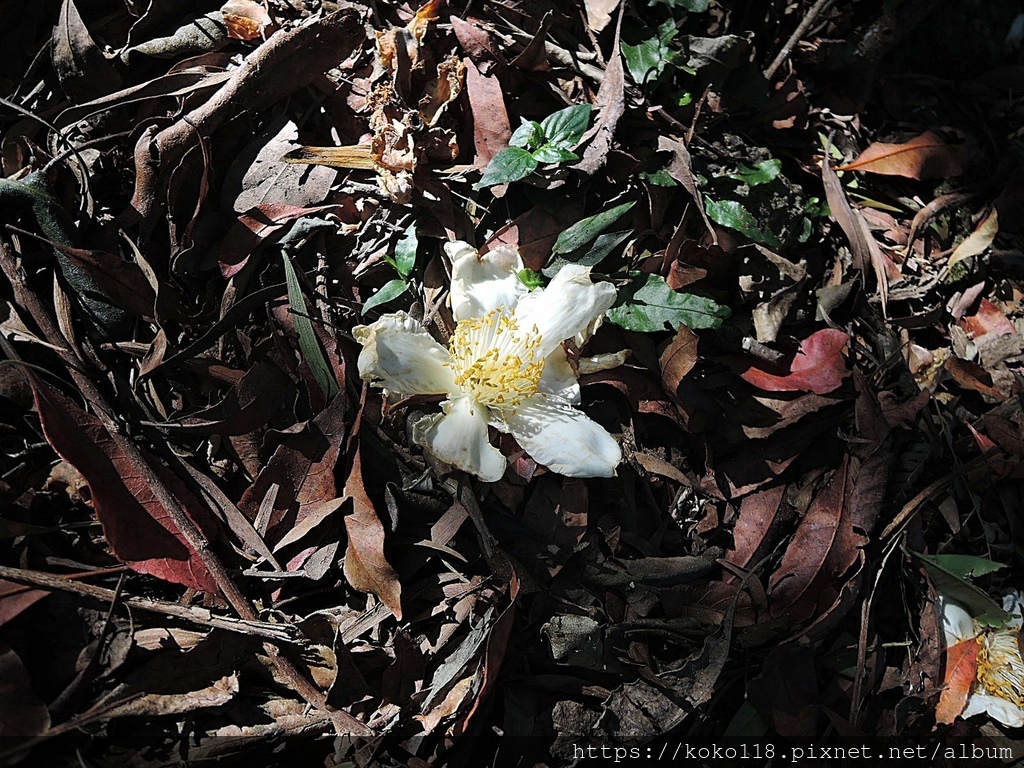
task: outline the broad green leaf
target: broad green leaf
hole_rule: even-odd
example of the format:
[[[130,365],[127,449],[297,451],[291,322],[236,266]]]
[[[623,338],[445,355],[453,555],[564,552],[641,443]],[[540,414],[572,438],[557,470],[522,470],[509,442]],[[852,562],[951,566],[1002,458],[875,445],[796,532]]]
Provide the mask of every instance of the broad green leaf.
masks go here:
[[[528,268],[524,268],[517,273],[519,280],[531,290],[531,291],[543,285],[543,278],[541,274]]]
[[[757,163],[754,167],[742,166],[735,173],[729,174],[729,177],[742,182],[752,187],[771,182],[781,173],[781,160],[777,159],[769,159]]]
[[[609,255],[614,249],[633,235],[632,229],[619,232],[602,234],[598,236],[594,243],[589,249],[581,248],[571,253],[556,256],[553,262],[543,269],[543,274],[548,277],[553,277],[565,264],[572,263],[592,267],[596,265]]]
[[[553,255],[566,254],[573,252],[585,245],[614,223],[635,205],[635,201],[618,205],[582,220],[560,233],[552,249]]]
[[[693,329],[717,328],[731,313],[730,309],[717,303],[713,299],[690,293],[680,293],[671,289],[661,276],[649,274],[633,273],[634,282],[619,294],[620,304],[609,310],[606,316],[609,321],[628,330],[644,332],[664,331],[668,325],[677,330],[682,324]]]
[[[542,131],[548,143],[568,150],[577,144],[588,127],[592,107],[589,103],[581,105],[573,105],[549,115],[541,123]]]
[[[660,275],[635,272],[633,284],[620,294],[620,304],[609,309],[607,315],[609,321],[629,331],[640,331],[647,333],[666,330],[667,325],[677,330],[682,326],[693,329],[716,328],[732,313],[728,306],[723,306],[713,299],[695,294],[674,292]]]
[[[716,201],[706,197],[705,206],[707,214],[712,220],[721,225],[735,230],[756,242],[774,249],[781,249],[781,243],[773,232],[761,229],[754,217],[738,201],[732,200]]]
[[[539,123],[523,119],[522,123],[511,136],[509,140],[509,146],[527,149],[533,149],[540,146],[544,141],[544,132]]]
[[[547,144],[533,152],[533,158],[539,162],[548,163],[555,163],[579,160],[579,156],[573,152],[550,144]]]
[[[508,183],[520,180],[531,174],[537,167],[538,163],[529,151],[517,147],[508,147],[499,151],[489,162],[479,182],[475,185],[475,189],[483,189],[495,185]]]
[[[364,302],[361,312],[361,314],[365,314],[369,310],[393,300],[404,293],[407,289],[407,285],[402,279],[393,279],[380,288],[377,292]]]
[[[678,182],[673,178],[666,168],[663,168],[653,172],[642,171],[639,175],[641,179],[655,186],[666,187],[673,187],[678,186]]]
[[[418,239],[415,221],[413,221],[408,228],[403,237],[396,243],[393,265],[398,273],[403,278],[407,278],[414,268],[415,264],[418,246]]]
[[[969,575],[982,575],[1005,567],[981,558],[959,555],[942,555],[932,556],[908,550],[912,556],[923,564],[937,591],[942,595],[958,603],[980,623],[989,626],[1000,626],[1008,620],[1009,616],[995,600],[968,580]]]
[[[675,22],[669,19],[659,27],[656,35],[635,45],[622,42],[620,46],[630,74],[637,84],[642,85],[647,81],[657,79],[665,70],[667,66],[673,66],[679,56],[678,52],[672,50],[669,45],[676,33]]]
[[[294,324],[299,342],[300,351],[314,378],[328,401],[339,391],[339,387],[320,346],[311,322],[296,272],[287,253],[282,251],[287,291]]]

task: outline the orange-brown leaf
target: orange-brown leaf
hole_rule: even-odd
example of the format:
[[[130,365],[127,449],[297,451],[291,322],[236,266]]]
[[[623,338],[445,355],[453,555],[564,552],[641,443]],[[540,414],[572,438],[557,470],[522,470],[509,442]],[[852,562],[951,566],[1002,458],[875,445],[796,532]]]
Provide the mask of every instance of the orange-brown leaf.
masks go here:
[[[978,638],[972,638],[956,644],[947,649],[946,658],[945,679],[936,710],[936,721],[941,724],[950,724],[963,712],[977,672]]]
[[[659,360],[661,369],[662,383],[667,393],[674,396],[682,379],[691,371],[697,361],[697,336],[687,327],[682,325],[673,339],[662,353]]]
[[[221,7],[227,29],[228,37],[247,41],[262,37],[266,28],[272,25],[273,21],[266,8],[252,0],[230,0]]]
[[[885,175],[895,175],[919,180],[931,178],[947,178],[963,174],[963,147],[950,145],[934,132],[927,131],[902,144],[884,143],[879,142],[871,145],[855,160],[836,170],[856,170]]]
[[[384,528],[364,487],[361,469],[361,452],[357,447],[353,460],[352,469],[344,489],[344,497],[353,499],[353,512],[345,517],[345,525],[348,537],[348,542],[344,563],[344,576],[355,590],[375,594],[398,619],[402,618],[401,599],[401,586],[397,574],[384,556]]]

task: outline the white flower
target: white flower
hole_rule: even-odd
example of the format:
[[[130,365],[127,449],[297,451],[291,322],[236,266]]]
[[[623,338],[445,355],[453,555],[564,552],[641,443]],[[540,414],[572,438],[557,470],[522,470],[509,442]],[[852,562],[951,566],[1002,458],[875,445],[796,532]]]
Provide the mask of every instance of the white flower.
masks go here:
[[[1003,608],[1013,617],[1005,626],[995,629],[982,627],[959,605],[943,597],[939,601],[947,650],[961,642],[977,639],[977,671],[969,699],[961,716],[967,718],[979,714],[987,714],[1008,727],[1024,727],[1024,663],[1018,643],[1018,634],[1022,625],[1022,601],[1019,593],[1013,592],[1004,597]]]
[[[576,477],[611,477],[621,458],[621,450],[611,434],[574,407],[580,403],[580,386],[562,345],[563,340],[594,329],[617,295],[612,284],[591,281],[588,268],[566,264],[545,289],[530,292],[517,275],[524,265],[516,249],[502,246],[482,256],[465,242],[454,242],[444,246],[452,261],[451,305],[457,325],[446,350],[419,323],[404,312],[385,315],[369,326],[358,326],[352,332],[364,347],[357,361],[360,377],[401,395],[444,394],[443,413],[423,416],[411,424],[412,439],[440,459],[488,481],[497,481],[504,473],[507,459],[488,441],[488,424],[513,435],[534,460],[559,474]]]

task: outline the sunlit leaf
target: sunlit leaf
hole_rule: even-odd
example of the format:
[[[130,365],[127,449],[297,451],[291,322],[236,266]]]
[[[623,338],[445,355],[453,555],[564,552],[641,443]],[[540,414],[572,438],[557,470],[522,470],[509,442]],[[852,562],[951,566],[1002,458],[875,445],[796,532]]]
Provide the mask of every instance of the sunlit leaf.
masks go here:
[[[576,145],[588,127],[592,107],[589,103],[580,105],[573,105],[550,115],[541,122],[541,126],[544,136],[549,144],[568,149]]]
[[[717,328],[731,313],[729,308],[719,304],[710,298],[690,293],[682,293],[672,290],[661,276],[635,273],[633,284],[620,293],[620,304],[609,310],[606,317],[609,321],[628,330],[647,332],[663,331],[670,327],[677,329],[683,325],[693,329]]]
[[[297,275],[287,253],[282,252],[288,296],[301,353],[315,379],[328,401],[340,390],[316,337]]]
[[[395,299],[404,293],[407,289],[407,284],[401,279],[396,278],[390,281],[383,286],[374,294],[364,302],[362,309],[362,315],[374,308],[387,303]]]
[[[523,179],[532,173],[538,167],[538,162],[530,152],[518,147],[507,147],[498,152],[488,164],[479,182],[475,185],[475,189],[482,189],[492,186],[509,183]]]

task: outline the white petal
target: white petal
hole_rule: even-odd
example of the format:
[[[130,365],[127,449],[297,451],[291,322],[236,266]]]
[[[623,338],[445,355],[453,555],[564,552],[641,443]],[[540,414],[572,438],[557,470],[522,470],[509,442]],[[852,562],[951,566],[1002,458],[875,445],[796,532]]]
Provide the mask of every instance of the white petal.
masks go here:
[[[540,392],[556,396],[577,406],[581,401],[580,387],[577,376],[568,361],[567,354],[562,346],[558,346],[546,359],[544,369],[538,387]]]
[[[388,391],[406,395],[417,394],[448,394],[456,389],[453,371],[445,365],[449,358],[449,352],[429,335],[420,323],[402,311],[384,316],[368,326],[356,326],[352,334],[363,347],[358,359],[359,374],[363,380],[379,383]]]
[[[517,276],[524,266],[517,249],[503,244],[481,256],[475,248],[461,241],[444,244],[445,250],[452,261],[452,283],[450,293],[450,300],[455,320],[460,320],[479,317],[499,307],[513,308],[529,290]]]
[[[521,329],[528,330],[536,326],[542,338],[541,354],[548,355],[563,341],[591,327],[616,300],[616,289],[608,282],[593,283],[590,278],[590,268],[572,264],[564,265],[545,289],[532,292],[521,299],[514,313]]]
[[[515,412],[505,412],[506,422],[514,436],[535,461],[560,474],[572,477],[612,477],[621,458],[621,450],[613,437],[602,427],[567,402],[554,397],[538,394],[522,403]]]
[[[961,717],[966,718],[979,714],[986,714],[1008,727],[1018,728],[1024,726],[1024,710],[1012,703],[998,696],[982,692],[971,695]]]
[[[940,597],[937,602],[937,606],[940,612],[947,649],[961,642],[975,637],[979,633],[970,615],[958,604],[945,597]]]
[[[464,470],[487,482],[497,481],[503,476],[507,462],[501,452],[489,444],[487,427],[489,416],[488,409],[467,397],[459,397],[448,403],[447,413],[427,416],[411,423],[412,439],[442,461]]]

